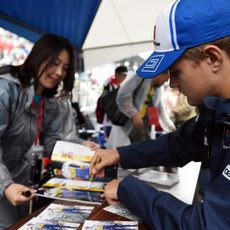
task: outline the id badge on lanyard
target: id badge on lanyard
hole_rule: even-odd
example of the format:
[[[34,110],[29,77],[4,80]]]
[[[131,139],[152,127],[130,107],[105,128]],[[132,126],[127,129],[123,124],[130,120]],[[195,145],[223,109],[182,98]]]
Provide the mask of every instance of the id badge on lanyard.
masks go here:
[[[44,148],[44,146],[40,145],[35,145],[33,144],[30,149],[31,150],[29,150],[31,155],[35,157],[35,155],[38,159],[42,159]]]
[[[37,121],[37,130],[35,138],[33,144],[29,150],[29,157],[32,168],[31,176],[31,180],[35,183],[35,179],[36,175],[35,176],[36,167],[36,163],[39,158],[41,160],[43,156],[44,148],[45,147],[41,146],[39,142],[42,125],[43,120],[44,104],[44,99],[42,96],[42,98],[39,105],[39,109]],[[32,106],[35,110],[37,105],[34,100],[32,102]]]

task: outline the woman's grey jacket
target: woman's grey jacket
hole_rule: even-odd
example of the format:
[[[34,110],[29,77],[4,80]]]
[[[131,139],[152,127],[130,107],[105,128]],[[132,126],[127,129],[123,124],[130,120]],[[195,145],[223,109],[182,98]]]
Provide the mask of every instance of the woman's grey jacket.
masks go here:
[[[12,183],[17,183],[30,169],[29,150],[33,144],[37,131],[38,125],[37,121],[38,117],[39,108],[33,108],[31,105],[34,94],[33,84],[29,87],[25,88],[22,87],[18,79],[14,78],[9,74],[0,75],[0,197],[4,195],[4,189]],[[45,153],[50,154],[57,139],[61,139],[61,130],[60,113],[58,104],[55,98],[46,98],[44,105],[43,121],[41,133],[41,136],[43,140],[44,150]]]

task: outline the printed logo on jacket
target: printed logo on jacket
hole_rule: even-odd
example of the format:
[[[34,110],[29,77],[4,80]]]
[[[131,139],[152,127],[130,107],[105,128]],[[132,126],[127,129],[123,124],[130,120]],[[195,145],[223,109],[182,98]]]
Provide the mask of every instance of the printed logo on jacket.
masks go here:
[[[229,181],[230,179],[230,165],[229,163],[222,173],[224,177],[226,177]]]

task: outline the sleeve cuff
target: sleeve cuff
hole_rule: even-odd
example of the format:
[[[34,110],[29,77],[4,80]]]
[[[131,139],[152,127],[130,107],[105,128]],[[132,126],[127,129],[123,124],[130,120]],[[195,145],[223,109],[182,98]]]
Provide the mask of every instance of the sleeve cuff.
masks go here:
[[[0,186],[0,197],[4,197],[5,196],[4,193],[7,187],[15,182],[11,181],[13,180],[8,180],[6,181],[2,184]]]

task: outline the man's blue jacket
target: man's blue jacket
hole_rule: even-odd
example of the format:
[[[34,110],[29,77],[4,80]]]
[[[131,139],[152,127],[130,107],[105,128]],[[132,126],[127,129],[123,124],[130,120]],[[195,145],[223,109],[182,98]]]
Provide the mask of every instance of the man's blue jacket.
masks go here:
[[[123,204],[131,211],[141,218],[151,229],[163,230],[183,229],[200,230],[198,229],[218,230],[222,229],[225,230],[230,229],[230,99],[219,98],[215,97],[205,97],[204,102],[199,109],[199,116],[186,122],[174,132],[160,137],[157,139],[133,144],[126,147],[118,147],[122,168],[138,168],[156,166],[182,167],[191,161],[201,162],[208,167],[211,173],[211,182],[203,197],[203,202],[198,203],[193,205],[189,205],[179,200],[170,194],[163,192],[157,190],[143,182],[131,176],[129,176],[122,180],[118,188],[118,199]]]

